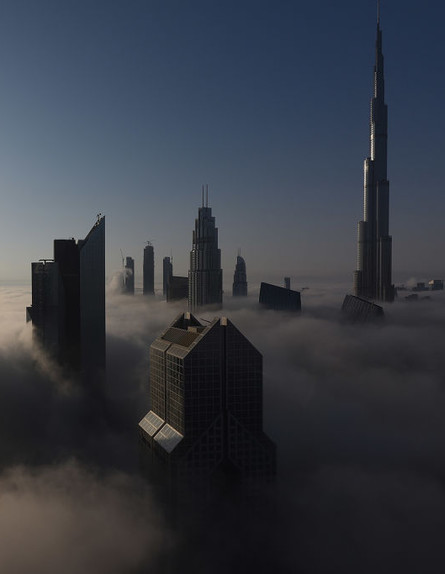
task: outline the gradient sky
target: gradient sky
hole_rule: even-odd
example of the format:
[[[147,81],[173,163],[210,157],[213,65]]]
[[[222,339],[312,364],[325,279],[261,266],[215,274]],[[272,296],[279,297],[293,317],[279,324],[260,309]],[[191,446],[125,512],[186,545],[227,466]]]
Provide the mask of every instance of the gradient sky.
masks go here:
[[[351,282],[356,258],[356,223],[362,216],[362,165],[368,153],[368,125],[375,37],[376,1],[368,0],[310,1],[268,0],[3,0],[0,12],[0,242],[2,246],[0,282],[30,279],[30,261],[52,256],[52,239],[85,236],[100,212],[107,216],[107,276],[120,268],[120,250],[136,259],[137,283],[141,274],[143,244],[149,239],[155,246],[156,280],[160,282],[162,257],[173,251],[175,274],[186,274],[193,227],[200,200],[201,183],[209,183],[210,200],[219,230],[225,283],[231,283],[238,247],[246,259],[249,279],[291,275],[296,281],[306,275],[335,276]],[[437,0],[394,2],[383,0],[381,11],[389,125],[390,232],[393,236],[394,280],[401,281],[416,273],[426,278],[445,277],[444,186],[443,182],[444,148],[445,38],[443,32],[445,5]]]

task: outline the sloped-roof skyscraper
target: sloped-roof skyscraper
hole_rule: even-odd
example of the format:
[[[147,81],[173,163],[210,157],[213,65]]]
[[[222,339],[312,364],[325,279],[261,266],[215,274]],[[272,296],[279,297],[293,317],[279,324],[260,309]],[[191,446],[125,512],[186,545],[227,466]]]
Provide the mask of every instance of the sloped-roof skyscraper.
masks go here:
[[[247,283],[246,266],[244,258],[239,254],[237,257],[236,267],[235,268],[233,284],[232,291],[232,296],[247,296]]]
[[[374,92],[371,100],[370,117],[370,156],[364,161],[364,219],[358,223],[358,240],[357,269],[354,274],[354,293],[358,296],[385,301],[392,301],[394,297],[394,287],[392,283],[392,239],[389,233],[389,183],[387,177],[387,108],[384,97],[384,62],[382,50],[382,33],[380,27],[380,7],[378,2],[377,34],[376,45],[376,59],[374,69]]]
[[[56,359],[65,368],[72,372],[80,373],[84,381],[91,381],[96,384],[104,378],[105,369],[105,218],[100,216],[84,240],[66,239],[54,240],[54,260],[42,260],[32,263],[32,306],[28,308],[28,314],[33,324],[35,335],[46,351]]]
[[[207,305],[222,305],[222,283],[221,252],[218,246],[218,230],[215,225],[215,219],[212,215],[212,211],[208,206],[208,185],[206,191],[206,198],[204,207],[204,185],[202,191],[202,205],[199,209],[193,233],[192,248],[190,255],[189,286],[189,306],[191,310]]]
[[[222,476],[227,483],[244,484],[267,482],[275,473],[275,444],[263,433],[262,355],[238,329],[225,317],[215,319],[205,327],[190,313],[182,313],[150,346],[150,399],[151,409],[139,424],[142,437],[157,460],[164,462],[172,477],[198,484],[206,484]]]

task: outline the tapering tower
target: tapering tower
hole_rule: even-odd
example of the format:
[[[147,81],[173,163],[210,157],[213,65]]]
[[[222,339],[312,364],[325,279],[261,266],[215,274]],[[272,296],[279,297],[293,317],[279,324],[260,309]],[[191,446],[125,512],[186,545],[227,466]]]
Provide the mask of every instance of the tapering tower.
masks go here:
[[[364,219],[358,223],[358,238],[357,269],[354,274],[354,293],[358,296],[385,301],[392,301],[394,297],[394,288],[391,277],[392,263],[392,239],[389,233],[389,183],[387,177],[387,106],[384,99],[384,62],[382,50],[382,33],[380,27],[380,2],[378,2],[376,53],[376,59],[374,69],[374,90],[370,108],[370,156],[364,161]]]
[[[208,185],[206,189],[206,197],[204,206],[204,185],[202,191],[202,207],[199,208],[198,217],[195,221],[195,230],[193,231],[192,248],[190,255],[189,286],[189,308],[193,310],[204,305],[222,305],[222,283],[221,252],[218,246],[218,230],[215,225],[215,219],[212,215],[211,208],[208,207]]]

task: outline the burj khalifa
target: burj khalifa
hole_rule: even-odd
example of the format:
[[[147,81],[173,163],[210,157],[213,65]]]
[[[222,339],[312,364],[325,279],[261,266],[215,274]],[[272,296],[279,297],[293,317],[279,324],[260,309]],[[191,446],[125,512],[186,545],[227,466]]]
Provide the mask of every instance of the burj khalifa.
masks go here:
[[[384,60],[382,50],[382,33],[380,27],[380,7],[378,2],[376,53],[376,59],[374,69],[374,90],[370,110],[370,156],[364,162],[364,218],[358,225],[358,238],[357,269],[354,274],[354,291],[356,296],[383,301],[393,301],[394,295],[394,287],[392,283],[392,239],[389,233],[389,182],[387,178],[387,106],[384,99]]]

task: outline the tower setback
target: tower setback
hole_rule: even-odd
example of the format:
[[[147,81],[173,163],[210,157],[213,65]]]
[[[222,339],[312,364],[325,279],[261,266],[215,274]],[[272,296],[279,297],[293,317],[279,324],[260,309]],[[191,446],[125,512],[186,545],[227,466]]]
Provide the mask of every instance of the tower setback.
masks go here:
[[[232,291],[232,296],[247,296],[247,283],[246,266],[244,258],[238,255],[235,269],[234,276]]]
[[[204,185],[202,191],[202,207],[199,208],[198,217],[195,221],[195,228],[193,232],[192,249],[190,255],[189,286],[189,306],[191,310],[207,305],[222,305],[222,283],[221,252],[218,246],[218,230],[215,225],[215,219],[212,215],[212,211],[208,206],[208,186],[206,192],[206,201],[204,207]]]
[[[393,301],[394,295],[394,287],[392,283],[392,239],[389,233],[389,182],[387,178],[387,106],[384,99],[384,62],[382,50],[382,33],[380,27],[380,18],[378,14],[377,24],[376,57],[374,72],[374,92],[371,100],[370,117],[370,156],[364,161],[364,219],[358,223],[358,236],[357,269],[354,274],[354,292],[356,296],[385,301]]]

